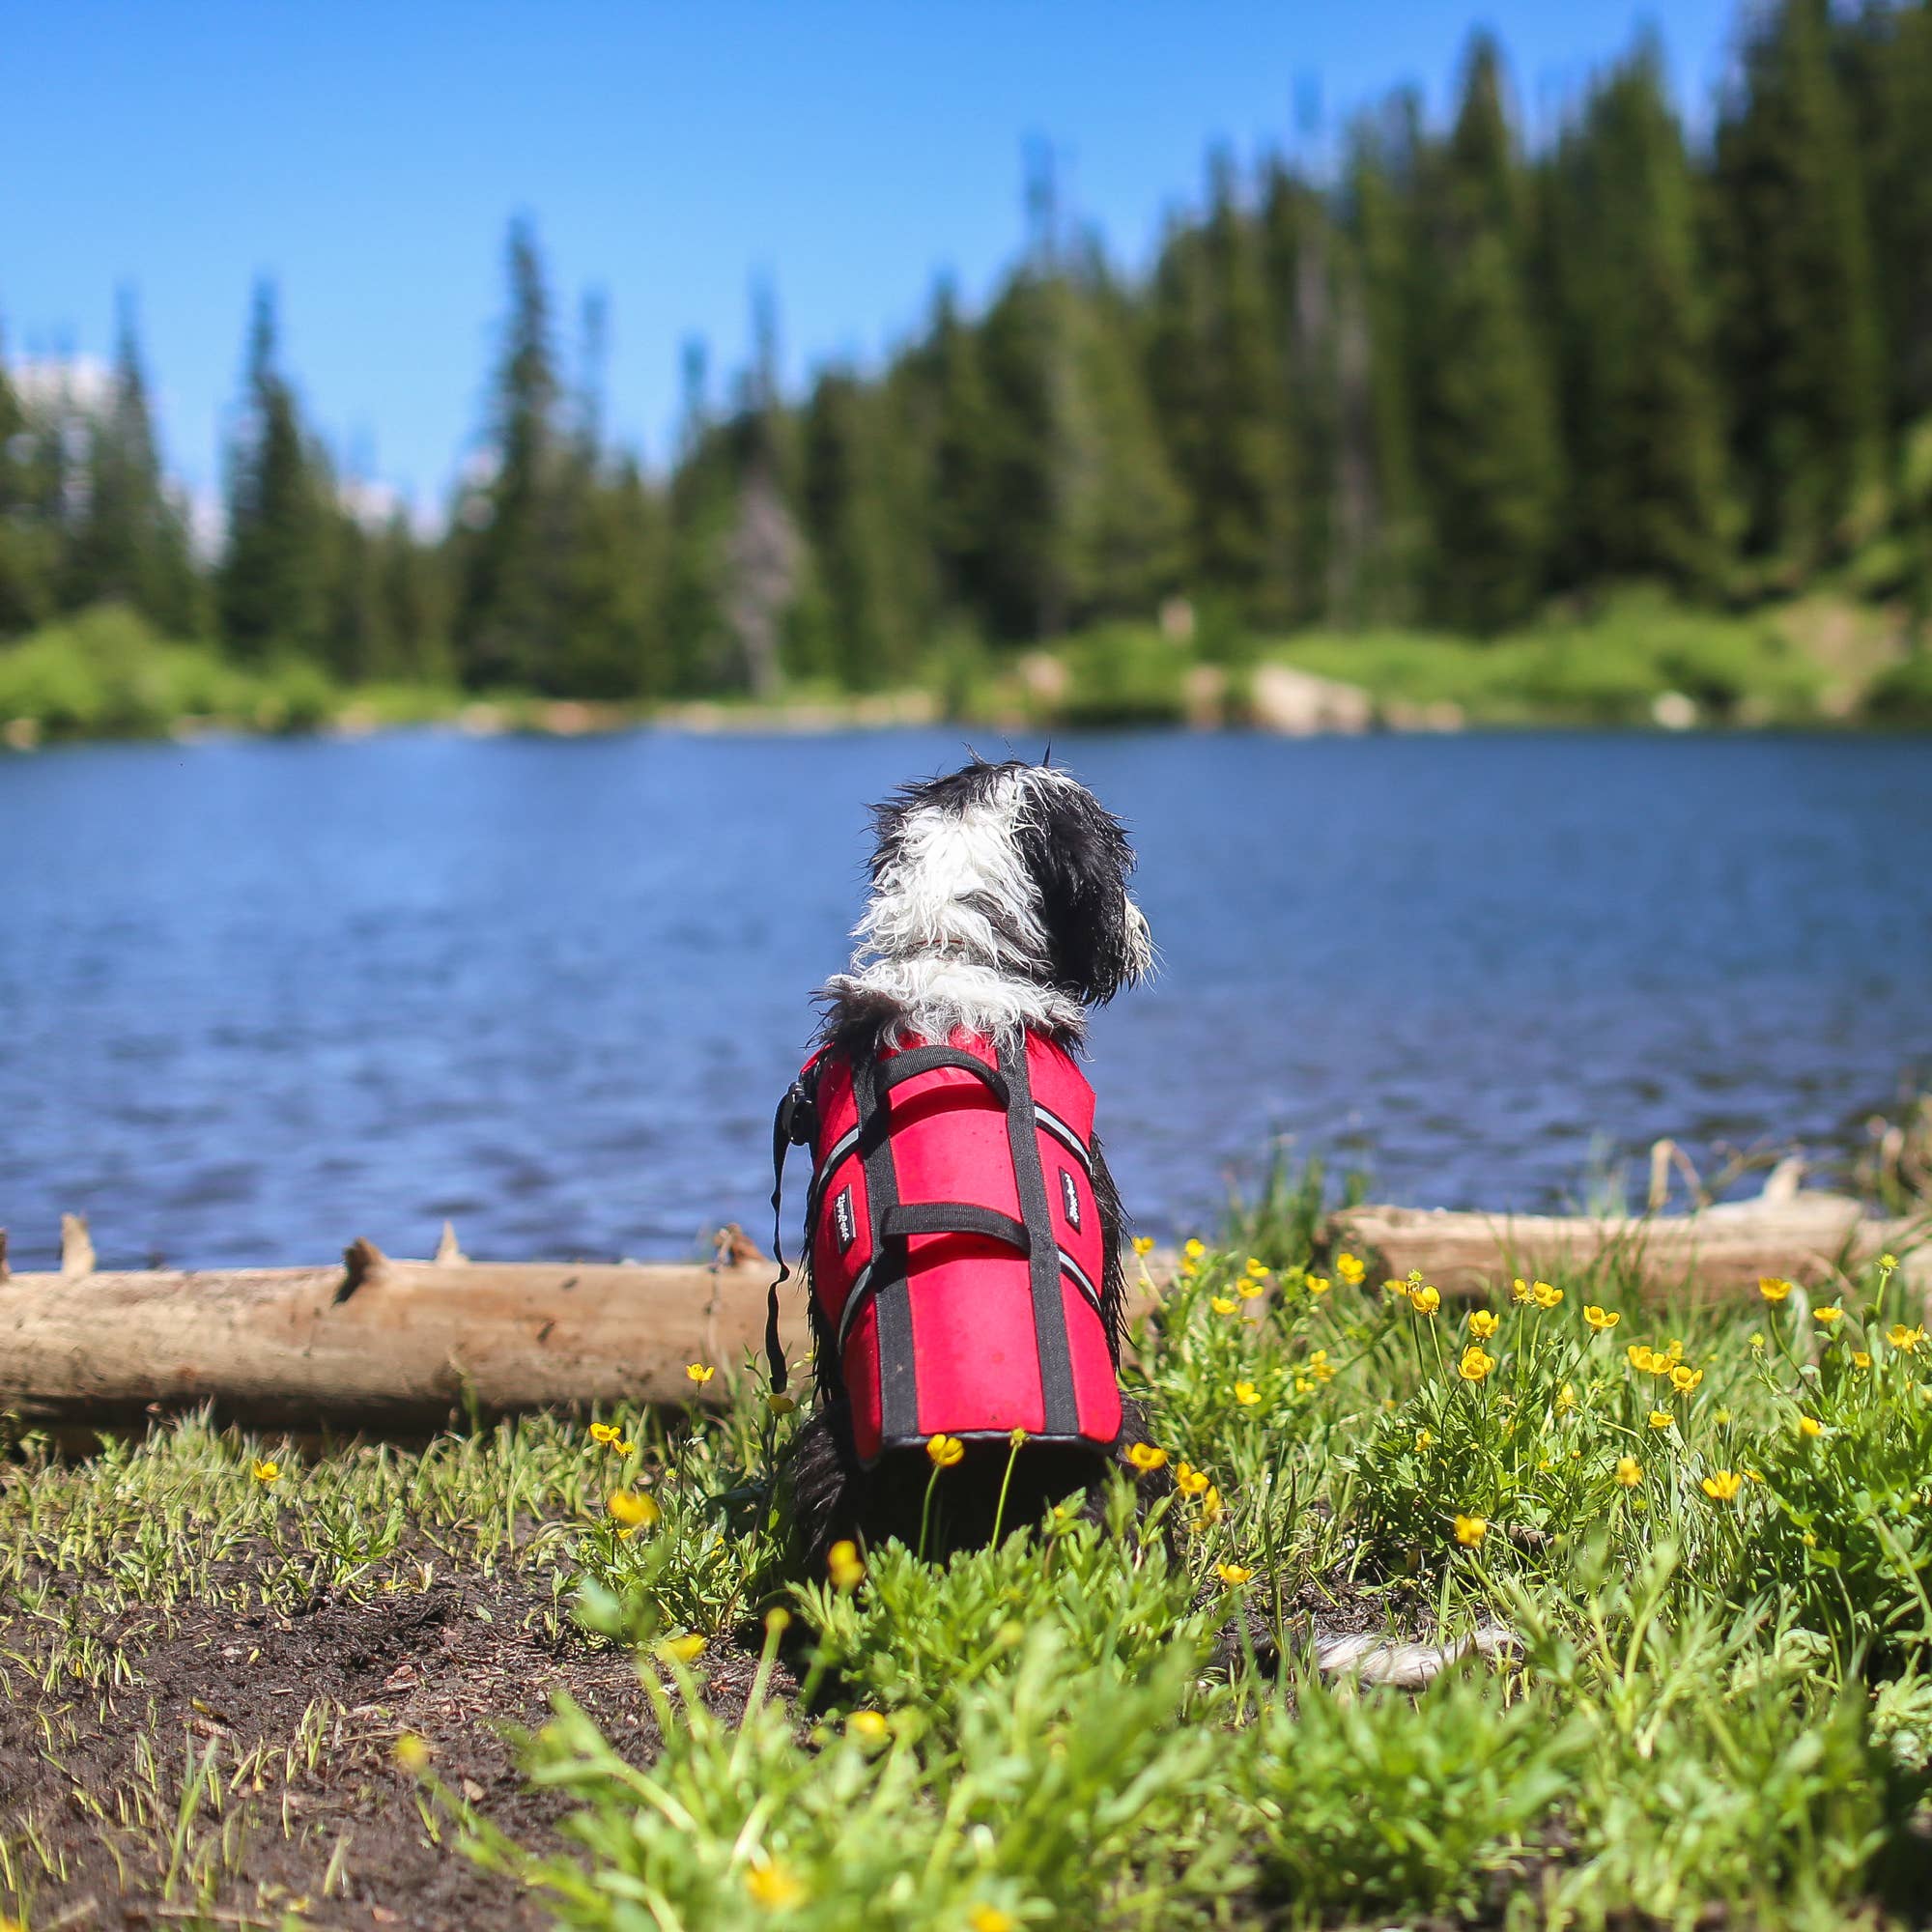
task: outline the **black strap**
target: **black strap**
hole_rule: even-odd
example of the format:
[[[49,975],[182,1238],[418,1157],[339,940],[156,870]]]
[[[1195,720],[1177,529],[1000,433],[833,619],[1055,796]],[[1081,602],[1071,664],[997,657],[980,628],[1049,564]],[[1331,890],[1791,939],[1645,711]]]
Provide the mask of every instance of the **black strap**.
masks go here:
[[[919,1235],[960,1233],[985,1236],[1029,1254],[1032,1244],[1028,1229],[1021,1221],[993,1209],[972,1204],[944,1202],[897,1205],[882,1217],[881,1232],[886,1240],[897,1240]]]
[[[1011,1094],[1007,1111],[1009,1143],[1023,1220],[1031,1237],[1029,1255],[1036,1339],[1043,1398],[1044,1433],[1050,1436],[1073,1436],[1079,1434],[1078,1405],[1060,1283],[1060,1261],[1038,1144],[1024,1034],[1016,1041],[1002,1037],[998,1055]]]
[[[771,1198],[774,1220],[774,1257],[780,1270],[768,1289],[765,1347],[772,1392],[782,1394],[786,1387],[788,1370],[780,1336],[780,1289],[791,1275],[782,1256],[781,1201],[784,1161],[790,1146],[806,1144],[811,1137],[814,1103],[812,1089],[806,1084],[816,1063],[793,1081],[774,1112],[773,1157],[774,1185]]]
[[[910,1297],[903,1242],[887,1239],[886,1223],[900,1206],[890,1136],[884,1131],[882,1068],[873,1057],[862,1055],[853,1066],[853,1086],[861,1135],[872,1254],[872,1293],[878,1343],[881,1430],[886,1438],[907,1438],[918,1432],[918,1404]]]
[[[948,1046],[932,1045],[896,1052],[878,1073],[875,1092],[881,1096],[904,1082],[939,1068],[955,1068],[973,1073],[989,1087],[1003,1109],[1010,1105],[1009,1082],[1002,1071],[967,1052]]]

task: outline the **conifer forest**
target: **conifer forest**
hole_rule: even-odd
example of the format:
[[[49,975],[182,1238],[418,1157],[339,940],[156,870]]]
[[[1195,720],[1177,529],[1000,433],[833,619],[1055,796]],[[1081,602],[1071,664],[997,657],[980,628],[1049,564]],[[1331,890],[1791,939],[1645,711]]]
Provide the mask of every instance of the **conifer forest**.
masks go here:
[[[1910,639],[1932,603],[1932,0],[1780,0],[1741,19],[1732,77],[1694,127],[1674,100],[1657,45],[1637,43],[1529,140],[1500,44],[1471,42],[1446,126],[1400,92],[1356,118],[1318,179],[1277,154],[1210,153],[1149,262],[1126,270],[1061,204],[1048,162],[1030,166],[1023,240],[989,299],[972,307],[942,281],[911,335],[873,366],[820,366],[797,394],[777,378],[780,291],[758,297],[752,365],[720,375],[690,346],[676,447],[647,454],[612,441],[599,398],[603,303],[554,287],[534,222],[512,221],[480,452],[447,503],[372,520],[358,504],[282,350],[276,288],[251,293],[219,531],[198,541],[156,431],[133,292],[125,294],[110,394],[85,398],[13,378],[0,342],[0,641],[122,606],[157,638],[212,644],[235,668],[308,667],[336,686],[389,681],[625,702],[935,685],[953,665],[1180,610],[1201,653],[1232,659],[1252,639],[1408,626],[1486,639],[1635,584],[1688,608],[1737,613],[1828,583],[1897,610]]]

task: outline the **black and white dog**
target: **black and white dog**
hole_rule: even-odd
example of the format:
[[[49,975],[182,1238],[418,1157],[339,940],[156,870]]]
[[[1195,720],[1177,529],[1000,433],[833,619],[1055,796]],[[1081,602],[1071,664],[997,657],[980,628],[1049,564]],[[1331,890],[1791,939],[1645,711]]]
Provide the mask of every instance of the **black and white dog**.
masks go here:
[[[945,1064],[945,1042],[972,1038],[994,1064],[994,1075],[967,1066],[1010,1104],[999,1072],[1022,1084],[1030,1049],[1051,1076],[1084,1047],[1086,1013],[1150,974],[1153,958],[1148,923],[1127,890],[1135,860],[1123,828],[1071,774],[1052,765],[975,760],[952,774],[909,785],[876,809],[870,898],[856,928],[852,969],[826,981],[815,1065],[848,1068],[847,1094],[891,1086],[899,1074],[881,1075],[908,1046]],[[866,1285],[863,1272],[838,1319],[812,1293],[817,1407],[797,1435],[789,1468],[795,1527],[806,1562],[816,1567],[837,1539],[927,1541],[928,1553],[986,1541],[999,1515],[1008,1529],[1036,1521],[1047,1506],[1084,1488],[1093,1497],[1107,1463],[1140,1434],[1130,1406],[1111,1442],[1050,1437],[1012,1448],[1013,1435],[966,1430],[929,1526],[923,1518],[933,1463],[916,1437],[880,1435],[876,1408],[856,1407],[840,1351]],[[1079,1160],[1043,1139],[1074,1229],[1085,1200],[1098,1228],[1097,1281],[1058,1251],[1104,1324],[1106,1392],[1114,1400],[1124,1299],[1122,1207],[1095,1137],[1075,1144],[1053,1114],[1039,1114]],[[807,1214],[807,1253],[824,1264],[836,1234],[851,1241],[848,1183],[834,1214],[826,1194],[839,1151],[863,1138],[864,1108],[839,1146],[815,1146],[819,1166]],[[1013,1156],[1024,1199],[1037,1091],[1037,1079]],[[1035,1199],[1061,1211],[1059,1188],[1034,1188]],[[868,1459],[855,1440],[855,1423],[874,1445]],[[1066,1290],[1075,1318],[1091,1321]]]

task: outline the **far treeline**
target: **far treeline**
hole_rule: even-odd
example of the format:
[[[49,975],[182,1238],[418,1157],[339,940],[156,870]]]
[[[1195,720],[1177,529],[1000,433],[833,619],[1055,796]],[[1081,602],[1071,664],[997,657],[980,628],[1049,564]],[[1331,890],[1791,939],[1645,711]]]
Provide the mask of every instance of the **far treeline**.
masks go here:
[[[415,681],[628,701],[814,686],[866,692],[932,677],[947,651],[986,652],[1185,605],[1204,653],[1297,628],[1425,625],[1487,637],[1620,583],[1659,584],[1685,603],[1740,609],[1846,575],[1923,620],[1932,602],[1932,0],[1835,12],[1822,0],[1753,7],[1707,142],[1687,136],[1652,43],[1608,70],[1534,153],[1514,122],[1501,51],[1478,38],[1446,131],[1401,93],[1351,128],[1333,176],[1315,181],[1281,156],[1209,158],[1204,204],[1173,220],[1148,271],[1126,276],[1057,206],[1048,164],[1031,171],[1026,247],[980,313],[941,285],[920,332],[876,370],[825,366],[801,399],[781,393],[772,304],[759,302],[753,361],[714,404],[700,350],[687,352],[681,440],[662,473],[608,436],[601,391],[602,303],[562,331],[530,225],[510,230],[508,308],[480,446],[439,535],[368,510],[305,415],[279,349],[274,290],[255,293],[219,554],[200,557],[157,447],[131,306],[124,306],[111,395],[84,401],[0,372],[0,637],[105,602],[129,606],[165,637],[214,639],[238,667],[297,663],[339,682]]]

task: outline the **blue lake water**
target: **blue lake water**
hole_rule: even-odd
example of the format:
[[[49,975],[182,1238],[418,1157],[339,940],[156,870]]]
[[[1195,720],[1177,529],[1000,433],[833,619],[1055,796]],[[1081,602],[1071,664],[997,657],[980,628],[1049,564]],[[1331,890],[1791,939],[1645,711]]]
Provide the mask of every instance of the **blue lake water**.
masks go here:
[[[842,961],[862,894],[867,802],[961,755],[953,732],[725,739],[644,732],[573,742],[409,734],[355,741],[97,747],[0,760],[0,1209],[17,1266],[47,1264],[63,1208],[86,1212],[106,1264],[315,1261],[363,1234],[391,1253],[427,1253],[445,1215],[475,1255],[678,1255],[725,1218],[767,1236],[769,1114],[810,1032],[810,990]],[[1907,740],[1540,734],[1288,741],[1245,735],[1120,734],[1065,739],[1056,751],[1131,824],[1163,975],[1097,1019],[1090,1063],[1111,1157],[1141,1226],[1171,1234],[1210,1218],[1231,1172],[1253,1173],[1276,1133],[1367,1167],[1381,1197],[1427,1205],[1551,1206],[1581,1196],[1592,1165],[1673,1133],[1696,1151],[1771,1136],[1842,1149],[1910,1069],[1932,1073],[1932,746]]]

